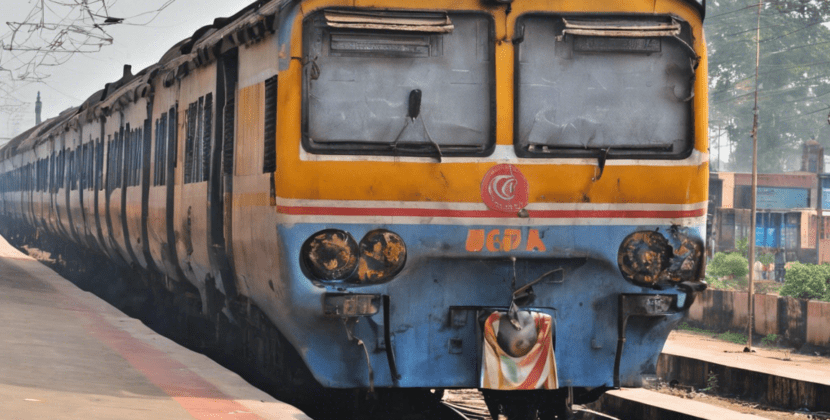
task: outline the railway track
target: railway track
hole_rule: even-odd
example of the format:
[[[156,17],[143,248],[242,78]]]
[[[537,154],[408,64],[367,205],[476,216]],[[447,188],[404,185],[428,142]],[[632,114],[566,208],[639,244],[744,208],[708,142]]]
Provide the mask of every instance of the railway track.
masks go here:
[[[442,403],[457,413],[461,419],[470,420],[493,420],[481,394],[478,390],[468,390],[448,390],[442,402]],[[572,420],[621,420],[616,417],[601,413],[583,406],[577,405],[573,407],[574,414]]]
[[[574,405],[571,420],[648,420],[652,419],[701,420],[777,420],[788,419],[823,420],[830,419],[830,413],[801,410],[787,410],[741,400],[733,396],[726,397],[700,393],[693,390],[683,393],[681,390],[692,387],[671,388],[665,387],[660,390],[628,389],[609,392],[598,401],[587,406]],[[489,411],[480,392],[476,390],[448,390],[441,403],[457,414],[459,419],[472,420],[494,420]]]

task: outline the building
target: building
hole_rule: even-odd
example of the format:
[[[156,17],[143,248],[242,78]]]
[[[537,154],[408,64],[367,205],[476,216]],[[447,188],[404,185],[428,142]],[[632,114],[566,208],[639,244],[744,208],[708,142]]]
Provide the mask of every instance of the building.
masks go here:
[[[816,141],[805,142],[802,159],[802,171],[777,174],[759,174],[756,198],[756,247],[770,252],[785,251],[786,261],[819,262],[830,262],[830,173],[826,177],[818,171],[824,171],[824,151]],[[751,209],[751,173],[712,172],[710,176],[710,252],[731,251],[736,250],[736,241],[749,237]]]

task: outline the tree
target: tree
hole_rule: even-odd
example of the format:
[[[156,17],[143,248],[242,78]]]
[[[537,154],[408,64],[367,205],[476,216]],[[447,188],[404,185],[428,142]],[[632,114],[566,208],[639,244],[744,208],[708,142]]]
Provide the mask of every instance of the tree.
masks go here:
[[[814,138],[826,147],[830,147],[830,129],[827,122],[830,103],[830,30],[822,24],[830,19],[830,2],[807,0],[762,0],[759,81],[759,172],[776,172],[800,169],[800,148],[804,141]],[[757,19],[757,0],[710,0],[705,27],[709,51],[710,119],[725,129],[735,149],[730,165],[732,170],[750,171],[751,160],[745,156],[751,156],[751,133],[753,118],[755,75],[755,39]]]
[[[827,288],[827,283],[830,278],[830,265],[825,265],[804,264],[797,262],[793,262],[787,271],[785,277],[785,283],[780,292],[781,296],[789,296],[801,299],[809,299],[826,300],[830,299]]]

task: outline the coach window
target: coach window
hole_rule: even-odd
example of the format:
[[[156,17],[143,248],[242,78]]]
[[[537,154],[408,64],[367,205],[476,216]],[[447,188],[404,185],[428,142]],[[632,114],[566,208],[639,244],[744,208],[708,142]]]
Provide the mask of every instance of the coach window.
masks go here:
[[[103,175],[104,153],[104,139],[102,138],[98,140],[98,144],[96,148],[96,184],[98,190],[103,190]]]
[[[70,191],[77,189],[77,170],[78,170],[76,161],[77,149],[69,151],[69,177]]]
[[[315,153],[367,154],[432,156],[453,155],[474,156],[488,154],[494,143],[494,25],[491,16],[473,14],[326,10],[315,14],[305,22],[304,45],[304,148]]]
[[[691,31],[689,25],[668,17],[581,18],[577,16],[528,15],[519,18],[517,25],[516,152],[524,157],[678,158],[687,157],[692,149],[692,98],[694,74],[698,59],[691,46]]]
[[[156,122],[156,137],[154,152],[154,178],[153,185],[158,186],[165,185],[166,177],[167,151],[167,135],[168,131],[167,126],[167,114],[165,111]]]
[[[186,130],[184,184],[207,181],[209,177],[209,171],[213,108],[213,96],[211,92],[189,105],[186,114]]]
[[[264,136],[263,173],[270,173],[276,171],[276,141],[277,119],[277,104],[278,82],[278,76],[273,76],[265,81],[265,101],[264,108],[265,112],[264,119]]]

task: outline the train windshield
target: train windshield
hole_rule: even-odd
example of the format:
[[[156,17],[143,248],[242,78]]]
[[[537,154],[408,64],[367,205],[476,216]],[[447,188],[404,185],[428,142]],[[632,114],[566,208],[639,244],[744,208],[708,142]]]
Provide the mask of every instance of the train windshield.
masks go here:
[[[584,19],[544,15],[532,15],[521,18],[517,27],[519,43],[517,47],[516,148],[519,155],[527,157],[577,157],[594,156],[606,158],[683,158],[692,151],[692,95],[697,57],[690,45],[690,27],[671,18],[642,20],[631,18],[603,19]]]
[[[318,153],[409,155],[459,155],[472,156],[485,154],[494,144],[494,71],[493,22],[489,16],[472,14],[400,12],[365,12],[326,10],[312,16],[305,24],[304,103],[304,145],[307,150]]]

